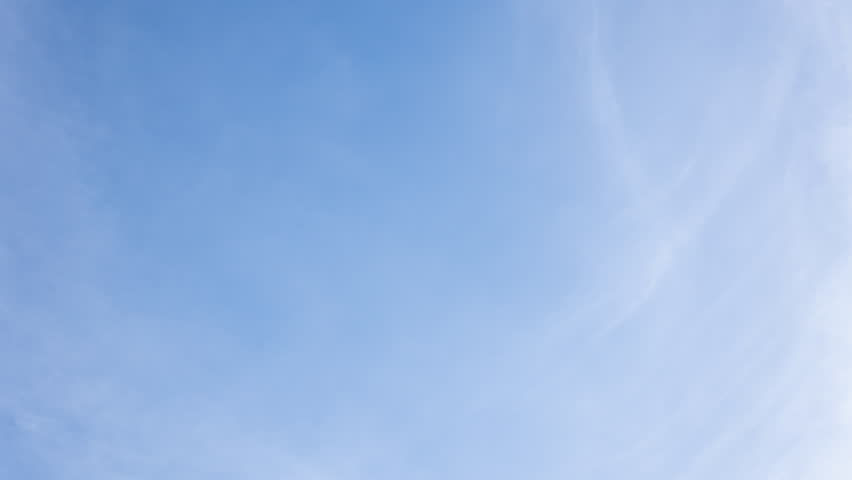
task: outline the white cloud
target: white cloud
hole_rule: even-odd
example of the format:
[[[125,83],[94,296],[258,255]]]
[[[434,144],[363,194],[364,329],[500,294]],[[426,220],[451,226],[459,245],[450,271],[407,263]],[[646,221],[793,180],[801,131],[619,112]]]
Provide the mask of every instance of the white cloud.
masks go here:
[[[632,110],[628,61],[609,50],[603,37],[614,29],[600,7],[588,32],[556,36],[566,51],[582,47],[585,63],[541,70],[564,77],[541,85],[568,85],[569,76],[579,75],[591,123],[596,126],[611,182],[599,185],[617,198],[595,225],[592,268],[549,319],[521,318],[504,335],[481,331],[460,342],[469,351],[446,379],[433,372],[380,389],[383,395],[402,387],[435,395],[410,402],[427,418],[392,433],[372,429],[371,416],[355,408],[317,429],[314,448],[303,446],[293,432],[306,432],[277,417],[287,394],[270,388],[268,379],[283,376],[285,356],[248,356],[237,340],[198,325],[174,327],[172,318],[146,318],[111,296],[111,268],[122,247],[113,236],[110,209],[92,192],[82,153],[92,126],[60,102],[50,104],[37,94],[42,76],[27,69],[19,56],[37,50],[15,5],[0,7],[0,376],[0,417],[11,418],[15,436],[53,476],[64,478],[199,478],[220,475],[254,478],[277,477],[335,480],[366,477],[378,463],[393,471],[420,453],[418,441],[439,430],[458,436],[440,440],[463,450],[439,458],[449,473],[492,469],[497,475],[531,469],[547,478],[623,476],[638,472],[650,478],[848,478],[852,471],[846,452],[852,451],[852,258],[852,163],[850,13],[842,4],[826,8],[788,1],[801,25],[783,16],[771,49],[756,49],[726,62],[727,51],[694,52],[696,58],[673,59],[659,80],[670,87],[678,70],[729,68],[696,88],[708,103],[693,110],[695,130],[664,122],[640,135],[628,120],[658,113]],[[558,5],[535,4],[527,22],[562,22]],[[241,364],[229,371],[218,357],[239,355]],[[261,270],[269,259],[253,255],[245,268]],[[660,112],[678,118],[661,95]],[[342,62],[330,72],[346,74],[352,66]],[[542,93],[566,103],[564,91]],[[566,151],[542,152],[569,159]],[[532,51],[540,38],[529,34]],[[671,138],[688,129],[694,136]]]

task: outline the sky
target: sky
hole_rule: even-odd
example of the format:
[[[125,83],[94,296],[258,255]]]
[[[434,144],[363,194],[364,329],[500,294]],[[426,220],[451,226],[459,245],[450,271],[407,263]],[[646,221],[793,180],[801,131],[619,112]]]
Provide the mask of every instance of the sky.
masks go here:
[[[852,172],[852,5],[841,1],[530,0],[397,2],[382,0],[119,1],[0,0],[0,477],[20,479],[288,479],[301,480],[410,479],[852,479]]]

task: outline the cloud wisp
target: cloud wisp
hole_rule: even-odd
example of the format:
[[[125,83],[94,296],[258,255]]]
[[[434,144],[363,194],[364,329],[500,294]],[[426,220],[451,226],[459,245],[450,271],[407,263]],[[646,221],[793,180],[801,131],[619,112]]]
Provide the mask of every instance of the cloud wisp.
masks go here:
[[[46,1],[30,4],[0,1],[0,475],[18,478],[287,478],[327,480],[370,478],[513,478],[842,479],[852,474],[852,295],[852,36],[852,9],[839,4],[718,2],[711,5],[512,2],[493,11],[445,5],[407,12],[369,1],[369,19],[336,2],[271,12],[263,2],[199,16],[179,8],[83,11]],[[444,18],[451,45],[413,19]],[[219,57],[198,47],[210,42],[221,48]]]

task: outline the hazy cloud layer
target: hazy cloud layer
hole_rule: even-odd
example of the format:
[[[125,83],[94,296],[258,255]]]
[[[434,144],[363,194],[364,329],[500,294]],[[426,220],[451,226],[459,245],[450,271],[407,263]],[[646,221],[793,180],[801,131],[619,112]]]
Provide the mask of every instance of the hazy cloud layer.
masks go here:
[[[149,2],[142,5],[0,0],[0,476],[25,479],[176,478],[510,478],[843,479],[852,474],[852,295],[852,32],[852,8],[837,3],[785,2],[501,2],[499,6],[446,2],[408,7],[376,0],[354,7],[343,2],[252,2],[236,7]]]

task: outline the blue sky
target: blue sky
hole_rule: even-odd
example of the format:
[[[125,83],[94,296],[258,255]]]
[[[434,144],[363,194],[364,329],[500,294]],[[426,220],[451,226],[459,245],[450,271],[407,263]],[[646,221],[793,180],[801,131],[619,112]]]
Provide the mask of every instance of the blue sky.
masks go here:
[[[0,476],[21,479],[565,479],[846,479],[852,471],[852,248],[852,12],[843,2],[518,1],[350,2],[337,1],[141,2],[0,0]]]

